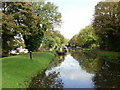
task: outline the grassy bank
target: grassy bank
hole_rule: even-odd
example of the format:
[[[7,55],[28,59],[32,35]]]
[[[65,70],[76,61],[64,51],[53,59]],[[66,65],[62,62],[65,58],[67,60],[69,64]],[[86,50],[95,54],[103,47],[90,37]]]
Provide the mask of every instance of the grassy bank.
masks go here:
[[[82,51],[86,53],[92,53],[93,53],[95,57],[96,55],[101,58],[105,60],[109,61],[113,63],[120,63],[120,52],[104,51],[95,49],[86,48],[83,48]],[[87,51],[88,52],[86,52],[86,51]]]
[[[29,59],[29,55],[18,56],[14,56],[8,57],[2,59],[2,69],[3,67],[2,71],[3,69],[2,74],[2,87],[5,88],[26,88],[28,85],[32,77],[36,75],[36,74],[41,72],[46,69],[51,61],[53,60],[54,56],[52,53],[44,52],[36,52],[38,53],[33,53],[33,59],[31,60]]]

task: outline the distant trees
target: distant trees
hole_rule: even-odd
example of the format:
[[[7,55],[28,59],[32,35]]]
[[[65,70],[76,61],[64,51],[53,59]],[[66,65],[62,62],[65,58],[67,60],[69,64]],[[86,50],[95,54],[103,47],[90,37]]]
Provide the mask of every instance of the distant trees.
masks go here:
[[[93,30],[92,26],[86,26],[84,30],[83,28],[79,33],[78,35],[78,39],[79,41],[81,46],[86,48],[90,47],[94,47],[97,43],[97,37],[94,32],[94,28]]]
[[[80,32],[78,34],[74,35],[72,39],[70,41],[71,46],[76,46],[74,47],[79,46],[86,48],[93,47],[97,45],[97,37],[94,32],[94,28],[93,30],[92,26],[88,25],[90,26],[86,26],[84,29],[80,30]]]
[[[95,11],[93,23],[93,27],[97,36],[99,37],[99,40],[98,40],[100,47],[100,49],[114,51],[120,51],[120,2],[102,2],[98,3],[95,7]]]
[[[46,31],[44,36],[41,48],[51,48],[61,46],[63,46],[67,44],[68,40],[65,38],[64,37],[59,31],[55,30],[48,30],[50,31]]]
[[[79,45],[78,34],[75,35],[71,38],[69,42],[70,46],[71,46],[75,47]]]
[[[42,42],[43,36],[44,36],[44,32],[50,30],[54,29],[54,27],[59,26],[60,26],[61,22],[61,15],[58,11],[58,7],[53,4],[49,2],[45,3],[45,2],[34,3],[24,2],[2,2],[2,9],[1,7],[2,13],[2,46],[2,50],[3,56],[7,56],[10,50],[12,50],[14,47],[15,42],[16,44],[16,40],[15,36],[19,35],[20,33],[23,37],[26,48],[30,51],[34,51],[37,50]]]
[[[83,29],[70,40],[70,44],[73,46],[75,46],[75,45],[87,48],[96,46],[103,50],[116,51],[120,51],[120,2],[99,2],[95,7],[94,19],[93,20],[92,26],[88,26],[84,29]]]

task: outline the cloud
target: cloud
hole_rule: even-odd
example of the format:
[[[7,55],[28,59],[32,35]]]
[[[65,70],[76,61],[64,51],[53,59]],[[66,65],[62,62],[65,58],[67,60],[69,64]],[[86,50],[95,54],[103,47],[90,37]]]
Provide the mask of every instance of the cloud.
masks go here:
[[[77,34],[80,30],[81,29],[90,24],[91,22],[94,9],[93,7],[81,7],[79,8],[75,8],[72,10],[71,11],[62,13],[63,18],[62,16],[62,18],[64,23],[63,24],[60,30],[63,35],[64,33],[64,36],[70,39],[70,37],[71,39],[73,35]]]
[[[67,38],[69,39],[73,37],[76,34],[83,28],[88,25],[92,22],[92,18],[93,18],[92,16],[94,12],[94,8],[96,4],[100,1],[103,1],[101,0],[46,0],[49,1],[56,3],[54,4],[58,6],[59,6],[59,10],[62,14],[62,19],[64,23],[63,24],[61,28],[59,29],[62,34]]]

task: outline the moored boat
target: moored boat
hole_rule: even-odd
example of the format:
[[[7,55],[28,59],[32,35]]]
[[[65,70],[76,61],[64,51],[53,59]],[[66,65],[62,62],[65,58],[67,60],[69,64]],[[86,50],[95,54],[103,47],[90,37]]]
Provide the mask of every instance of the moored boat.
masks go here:
[[[57,50],[58,55],[63,55],[67,53],[67,49],[63,47],[64,48],[60,47],[62,48],[59,48],[58,52]]]

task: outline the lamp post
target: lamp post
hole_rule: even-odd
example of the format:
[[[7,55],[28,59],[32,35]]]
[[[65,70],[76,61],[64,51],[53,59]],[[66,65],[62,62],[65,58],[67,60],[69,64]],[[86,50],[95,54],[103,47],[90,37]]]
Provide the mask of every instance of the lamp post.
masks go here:
[[[32,51],[30,51],[30,59],[32,59]]]

